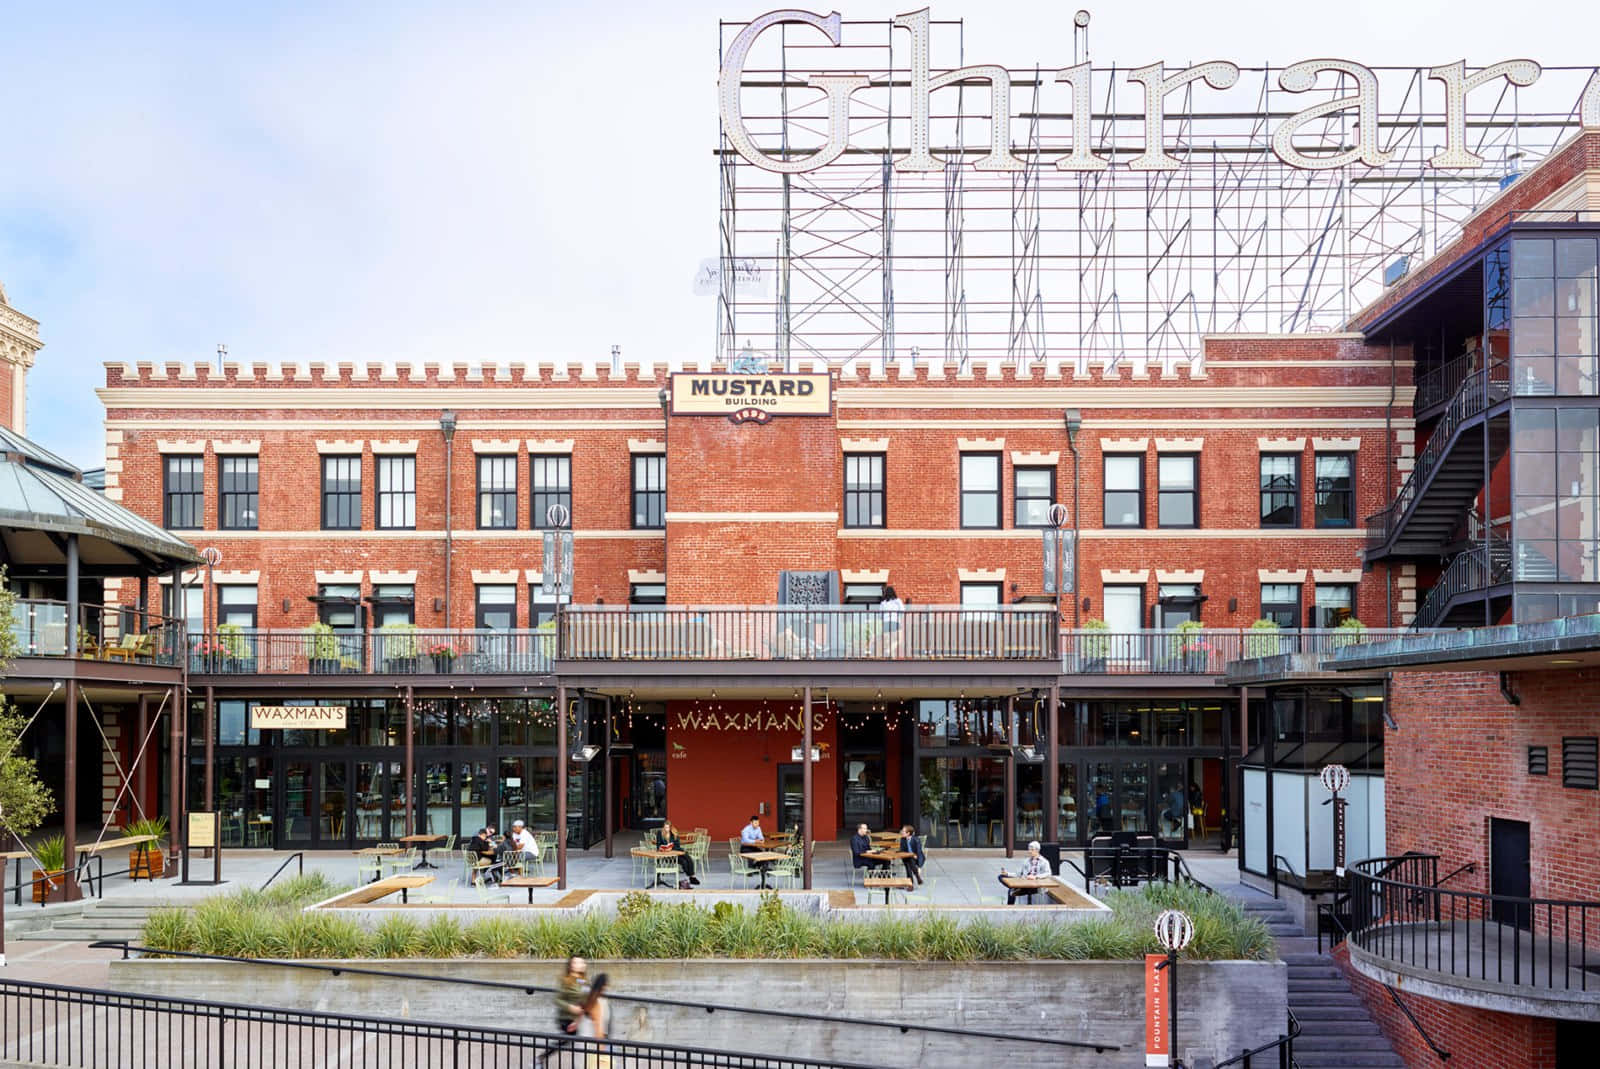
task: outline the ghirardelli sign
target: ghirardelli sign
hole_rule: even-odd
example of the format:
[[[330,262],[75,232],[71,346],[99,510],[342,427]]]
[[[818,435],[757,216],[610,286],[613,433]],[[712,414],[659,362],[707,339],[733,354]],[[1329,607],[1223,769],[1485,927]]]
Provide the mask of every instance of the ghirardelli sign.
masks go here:
[[[1350,60],[1321,58],[1292,63],[1279,72],[1277,85],[1288,94],[1311,92],[1326,75],[1354,87],[1347,95],[1320,101],[1278,123],[1272,130],[1272,152],[1287,165],[1308,170],[1325,170],[1358,164],[1381,169],[1394,155],[1380,143],[1381,118],[1378,77],[1374,70]],[[847,151],[853,96],[874,83],[864,74],[816,74],[805,83],[823,93],[827,104],[826,141],[807,157],[785,158],[763,150],[750,134],[741,111],[741,83],[749,51],[763,34],[782,24],[809,26],[834,46],[841,46],[841,15],[785,8],[764,14],[746,25],[727,49],[720,72],[719,95],[723,130],[734,150],[753,165],[779,174],[815,171],[839,159]],[[929,134],[931,94],[958,84],[987,83],[991,105],[989,150],[974,161],[976,170],[1021,171],[1027,166],[1010,147],[1011,77],[1005,65],[973,64],[935,74],[930,69],[928,8],[894,17],[893,26],[904,33],[909,52],[910,100],[908,148],[893,161],[897,172],[943,171],[946,163],[932,151]],[[1468,72],[1463,60],[1427,68],[1427,77],[1444,96],[1445,142],[1427,161],[1432,168],[1462,170],[1484,167],[1486,161],[1467,145],[1467,94],[1503,83],[1526,88],[1541,78],[1541,65],[1528,59],[1510,59]],[[1228,60],[1214,60],[1170,73],[1158,62],[1127,71],[1126,79],[1143,87],[1143,149],[1125,164],[1132,171],[1171,171],[1182,166],[1161,141],[1166,102],[1171,94],[1188,86],[1227,90],[1240,79],[1240,67]],[[1093,172],[1108,170],[1111,161],[1093,151],[1091,131],[1094,71],[1087,61],[1053,71],[1064,100],[1051,103],[1041,96],[1040,112],[1067,115],[1070,148],[1052,161],[1060,171]],[[1333,151],[1308,152],[1297,146],[1297,131],[1348,111],[1358,132],[1353,144]],[[1597,72],[1586,84],[1579,106],[1583,126],[1600,128],[1600,76]]]

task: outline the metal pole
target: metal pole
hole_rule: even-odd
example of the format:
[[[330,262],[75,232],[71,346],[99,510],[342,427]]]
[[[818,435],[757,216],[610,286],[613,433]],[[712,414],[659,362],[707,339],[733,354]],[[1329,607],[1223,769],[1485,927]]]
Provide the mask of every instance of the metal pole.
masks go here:
[[[564,683],[558,683],[556,693],[556,796],[557,888],[563,890],[567,889],[567,843],[566,828],[567,824],[568,754],[566,703],[566,688]],[[559,617],[559,605],[557,611]]]
[[[82,897],[76,881],[77,761],[77,680],[69,677],[66,681],[66,713],[65,717],[63,814],[64,826],[64,866],[63,901],[74,901]],[[75,565],[75,554],[68,559]]]
[[[808,890],[812,888],[812,854],[810,846],[812,835],[813,770],[811,757],[812,747],[812,690],[808,684],[804,689],[802,720],[803,801],[801,826],[803,866],[803,887]]]
[[[1178,1064],[1182,1064],[1178,1051],[1178,992],[1177,951],[1168,951],[1168,967],[1170,982],[1170,999],[1171,1003],[1169,1016],[1171,1029],[1169,1047],[1173,1060]]]
[[[1049,692],[1046,729],[1048,742],[1045,775],[1044,829],[1046,841],[1058,842],[1059,826],[1059,683],[1052,683]]]
[[[416,786],[414,755],[415,712],[414,707],[414,687],[408,683],[405,689],[404,700],[405,710],[404,787],[405,804],[404,809],[404,826],[406,835],[417,834],[415,828],[415,808]]]
[[[614,820],[612,775],[612,760],[610,746],[612,735],[613,699],[609,696],[604,699],[605,705],[605,717],[602,751],[603,770],[602,774],[604,795],[603,810],[605,836],[604,845],[604,856],[608,859],[613,858],[613,842]]]
[[[181,744],[181,692],[177,686],[171,691],[169,743],[169,863],[167,871],[176,876],[178,872],[177,861],[180,855],[180,828],[182,816],[182,794],[180,781],[182,749]]]
[[[214,689],[213,685],[206,685],[205,690],[205,725],[203,731],[205,758],[203,811],[210,811],[215,809],[214,781],[213,780],[216,715]],[[213,851],[208,850],[206,856],[211,856]]]
[[[1017,734],[1014,697],[1008,696],[1006,700],[1006,711],[1010,752],[1005,765],[1005,822],[1003,840],[1007,858],[1014,857],[1014,831],[1016,820],[1016,796],[1017,790],[1016,757]]]
[[[144,744],[149,731],[148,696],[141,692],[137,698],[135,734],[131,749],[132,767],[130,771],[133,778],[133,800],[132,811],[141,815],[154,808],[147,796],[148,781],[147,766],[145,759]]]

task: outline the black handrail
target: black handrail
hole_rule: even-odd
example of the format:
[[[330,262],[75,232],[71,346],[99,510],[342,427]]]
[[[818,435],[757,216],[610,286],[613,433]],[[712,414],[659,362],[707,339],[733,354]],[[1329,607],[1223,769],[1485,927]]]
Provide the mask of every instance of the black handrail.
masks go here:
[[[292,861],[299,860],[298,875],[303,877],[304,857],[304,852],[297,852],[284,859],[276,871],[264,882],[258,890],[264,891],[288,865]]]
[[[1275,900],[1279,899],[1279,881],[1278,874],[1280,861],[1283,867],[1291,875],[1299,878],[1300,874],[1296,872],[1292,864],[1283,855],[1274,853],[1273,857],[1272,872],[1272,893]]]
[[[721,1011],[792,1020],[895,1029],[903,1034],[913,1031],[1093,1050],[1097,1053],[1121,1050],[1115,1043],[1070,1040],[1028,1035],[1017,1035],[935,1025],[843,1017],[837,1015],[755,1008],[751,1006],[679,1000],[608,992],[607,997],[616,1001],[702,1010],[708,1014]],[[121,949],[125,961],[132,953],[324,972],[336,976],[348,974],[502,990],[515,990],[526,994],[555,993],[558,989],[550,986],[369,968],[277,959],[246,958],[153,948],[130,943],[124,940],[103,940],[87,944],[91,948]]]
[[[1181,853],[1172,849],[1128,846],[1091,847],[1081,849],[1086,867],[1080,867],[1068,857],[1061,857],[1062,864],[1071,866],[1082,877],[1085,891],[1092,893],[1092,884],[1099,876],[1090,876],[1090,871],[1101,873],[1109,872],[1113,886],[1122,887],[1155,880],[1167,883],[1187,882],[1208,893],[1215,894],[1213,889],[1193,875]],[[1096,860],[1109,863],[1109,868],[1103,870],[1095,864]],[[1159,858],[1161,865],[1154,864]]]
[[[1450,1052],[1445,1051],[1438,1046],[1427,1033],[1421,1024],[1401,999],[1397,991],[1392,985],[1384,984],[1386,989],[1395,1004],[1412,1024],[1421,1038],[1434,1054],[1442,1061],[1448,1061],[1451,1056]]]
[[[1464,872],[1471,874],[1475,874],[1477,869],[1477,865],[1475,861],[1469,861],[1436,881],[1434,886],[1440,886],[1454,877]]]
[[[1212,1069],[1224,1069],[1228,1066],[1239,1065],[1246,1069],[1250,1069],[1252,1059],[1261,1054],[1276,1048],[1279,1052],[1279,1066],[1291,1066],[1295,1064],[1293,1056],[1293,1041],[1300,1035],[1301,1029],[1299,1021],[1292,1010],[1287,1010],[1287,1032],[1274,1040],[1251,1049],[1243,1051],[1238,1055],[1214,1065]]]

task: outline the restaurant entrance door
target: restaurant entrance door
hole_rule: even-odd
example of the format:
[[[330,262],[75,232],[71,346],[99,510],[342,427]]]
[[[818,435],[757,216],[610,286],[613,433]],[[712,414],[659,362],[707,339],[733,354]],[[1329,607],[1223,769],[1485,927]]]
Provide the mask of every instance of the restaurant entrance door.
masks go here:
[[[1183,848],[1188,845],[1189,810],[1188,761],[1178,755],[1168,758],[1155,757],[1132,759],[1089,760],[1082,765],[1085,796],[1081,806],[1070,807],[1074,817],[1080,809],[1088,815],[1086,832],[1089,838],[1121,832],[1153,836],[1162,847]],[[1068,834],[1063,824],[1063,837]]]
[[[304,759],[285,761],[279,783],[281,795],[278,809],[283,815],[282,847],[328,848],[351,845],[354,830],[350,812],[351,761],[343,759]]]
[[[798,763],[785,763],[777,765],[777,794],[779,801],[779,825],[777,830],[784,831],[801,827],[804,808],[803,779],[803,766]]]

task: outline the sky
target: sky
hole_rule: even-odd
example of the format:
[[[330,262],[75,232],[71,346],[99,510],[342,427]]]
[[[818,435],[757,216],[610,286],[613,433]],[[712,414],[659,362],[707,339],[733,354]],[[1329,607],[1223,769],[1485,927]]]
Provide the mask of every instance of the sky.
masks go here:
[[[744,21],[776,6],[771,0],[710,2],[273,4],[0,3],[6,43],[3,90],[7,166],[0,168],[0,276],[13,306],[39,320],[46,345],[29,377],[29,435],[85,467],[102,463],[103,361],[213,360],[219,342],[239,361],[525,360],[538,356],[607,358],[613,344],[627,353],[694,354],[713,344],[711,298],[691,295],[695,266],[717,251],[716,90],[719,18]],[[1537,2],[1508,6],[1485,2],[1206,3],[1157,1],[1089,7],[1093,60],[1123,67],[1220,59],[1279,64],[1326,54],[1374,64],[1488,63],[1525,56],[1550,65],[1600,63],[1600,4]],[[1072,63],[1072,16],[1079,3],[933,2],[933,19],[966,19],[967,61],[1052,68]],[[841,5],[845,18],[887,18],[912,8],[906,1]]]

